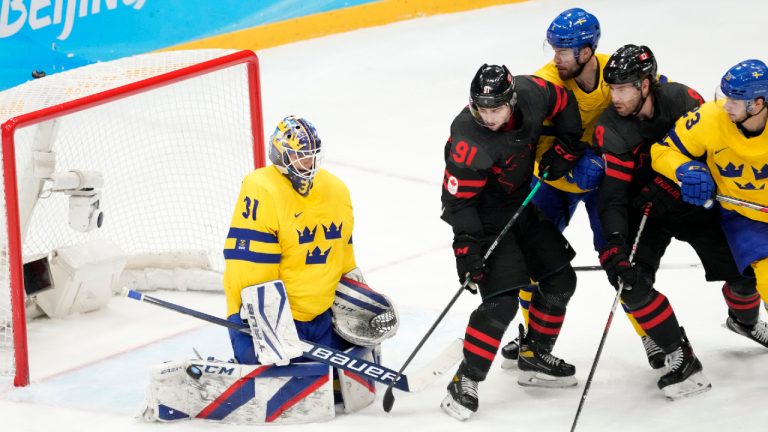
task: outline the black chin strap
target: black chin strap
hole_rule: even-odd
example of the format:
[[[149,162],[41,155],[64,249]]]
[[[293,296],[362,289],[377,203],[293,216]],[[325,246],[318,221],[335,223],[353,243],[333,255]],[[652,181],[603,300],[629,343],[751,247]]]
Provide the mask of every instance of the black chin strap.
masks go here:
[[[760,130],[756,131],[750,131],[744,127],[743,123],[763,112],[766,108],[766,105],[764,101],[763,107],[757,113],[751,114],[747,111],[746,113],[747,115],[744,120],[735,123],[745,136],[750,137],[758,136],[762,133],[765,128],[765,124]]]
[[[643,106],[647,99],[650,95],[651,93],[649,88],[649,90],[648,94],[646,96],[642,96],[642,88],[640,88],[641,95],[641,99],[637,105],[636,108],[631,115],[632,116],[637,116],[642,109]],[[642,85],[642,81],[640,81],[641,83],[641,87]]]
[[[581,50],[579,50],[579,54],[576,57],[576,63],[578,66],[577,75],[576,73],[575,77],[579,77],[582,73],[587,64],[591,61],[595,54],[593,51],[589,59],[583,63],[579,63],[578,57],[579,57]],[[599,66],[598,68],[598,82],[599,80]]]

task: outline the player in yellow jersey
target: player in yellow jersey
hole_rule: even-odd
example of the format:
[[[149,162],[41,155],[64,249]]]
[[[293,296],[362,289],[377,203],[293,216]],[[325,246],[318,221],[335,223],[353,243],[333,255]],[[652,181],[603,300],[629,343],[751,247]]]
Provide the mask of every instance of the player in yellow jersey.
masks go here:
[[[367,287],[355,262],[352,237],[354,222],[349,190],[341,180],[320,167],[322,152],[321,142],[313,125],[305,119],[289,116],[280,122],[271,138],[269,154],[272,165],[255,170],[244,178],[223,252],[226,262],[224,285],[229,320],[240,323],[246,320],[252,329],[251,335],[229,331],[235,357],[240,363],[282,364],[303,354],[301,340],[308,340],[338,349],[346,349],[353,344],[374,346],[384,338],[393,336],[398,320],[389,299]],[[364,318],[367,326],[361,331],[356,322]]]
[[[728,70],[721,81],[720,90],[722,94],[713,102],[706,103],[679,120],[663,141],[653,146],[651,152],[653,168],[659,172],[681,184],[682,198],[689,203],[707,207],[713,205],[714,192],[741,200],[768,206],[768,136],[766,132],[768,87],[768,68],[762,60],[750,59],[739,63]],[[764,302],[768,300],[768,214],[726,202],[720,202],[721,224],[738,267],[745,274],[755,274],[757,281],[757,289]],[[768,347],[768,325],[761,320],[749,327],[729,316],[726,323],[728,328]]]
[[[546,40],[554,51],[554,59],[536,71],[534,75],[571,90],[578,103],[583,129],[582,141],[589,143],[599,114],[611,103],[610,91],[602,76],[602,68],[608,60],[608,55],[595,52],[601,35],[600,24],[595,16],[578,7],[561,12],[552,22],[547,31]],[[596,194],[594,190],[603,174],[603,161],[590,150],[581,159],[575,168],[573,174],[557,180],[544,182],[533,201],[561,231],[566,228],[580,200],[585,203],[593,231],[593,242],[596,251],[604,244],[596,207]],[[537,149],[538,157],[553,145],[554,137],[551,131],[551,121],[547,120]]]
[[[562,12],[552,21],[547,30],[546,41],[554,51],[554,59],[539,69],[534,75],[571,90],[577,101],[581,117],[583,133],[581,140],[590,144],[598,117],[611,103],[610,89],[604,79],[602,70],[611,55],[596,52],[601,33],[600,23],[594,15],[580,8],[572,8]],[[598,253],[606,243],[599,217],[596,188],[604,176],[604,161],[589,148],[574,167],[569,175],[557,180],[544,182],[533,199],[533,203],[562,231],[566,228],[580,201],[584,202],[593,234],[593,247]],[[554,143],[551,120],[545,120],[544,131],[537,147],[537,162]],[[505,369],[516,364],[518,346],[516,338],[503,347],[502,354],[506,360],[501,364]],[[520,290],[520,304],[526,325],[528,321],[528,310],[536,285],[531,285]],[[623,307],[639,336],[645,337],[645,333],[627,309]],[[661,77],[662,82],[667,80]]]

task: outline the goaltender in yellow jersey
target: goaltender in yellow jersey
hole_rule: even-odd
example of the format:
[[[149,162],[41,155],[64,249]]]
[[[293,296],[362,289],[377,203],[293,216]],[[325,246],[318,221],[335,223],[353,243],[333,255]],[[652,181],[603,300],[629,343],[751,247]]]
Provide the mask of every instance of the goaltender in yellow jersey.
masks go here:
[[[306,119],[289,116],[280,122],[270,139],[269,156],[273,165],[252,171],[243,181],[224,248],[225,265],[224,280],[228,320],[241,323],[247,318],[253,334],[249,335],[231,329],[230,336],[236,360],[243,364],[265,363],[275,352],[279,360],[285,355],[292,354],[296,337],[339,349],[350,347],[349,336],[340,336],[333,324],[335,299],[340,286],[349,286],[349,290],[380,300],[372,309],[378,313],[389,307],[385,299],[368,288],[355,262],[352,240],[354,221],[349,191],[341,180],[321,168],[322,146],[315,127]],[[282,316],[292,316],[293,323],[284,335],[267,339],[267,344],[255,352],[252,337],[262,340],[261,330],[255,330],[250,321],[264,318],[269,324],[272,310],[278,310],[275,323],[283,322]],[[271,286],[270,290],[258,288],[265,284]],[[267,299],[267,292],[275,294]]]
[[[241,305],[240,291],[245,287],[280,278],[285,284],[294,319],[301,321],[310,321],[330,308],[341,276],[356,267],[352,242],[354,222],[349,192],[343,182],[326,170],[320,169],[314,179],[311,194],[304,196],[294,192],[291,182],[273,165],[253,171],[244,180],[224,250],[226,260],[225,283],[228,315],[238,313]]]

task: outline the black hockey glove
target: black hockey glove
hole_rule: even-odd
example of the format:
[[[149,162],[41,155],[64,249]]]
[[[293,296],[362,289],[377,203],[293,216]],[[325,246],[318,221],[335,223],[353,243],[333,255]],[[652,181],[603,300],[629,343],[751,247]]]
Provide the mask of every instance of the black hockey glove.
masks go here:
[[[457,272],[459,277],[459,281],[463,284],[468,276],[469,282],[465,288],[472,293],[476,294],[478,289],[477,284],[485,279],[486,275],[486,269],[483,262],[483,247],[480,240],[470,235],[457,235],[454,239],[453,246],[454,254],[456,258]]]
[[[606,272],[610,283],[617,289],[620,279],[624,285],[624,290],[630,290],[634,287],[642,285],[652,285],[646,275],[641,275],[639,269],[632,265],[626,252],[626,246],[622,236],[616,235],[610,237],[608,243],[602,250],[599,257],[601,265]]]
[[[559,140],[556,139],[552,147],[542,154],[539,164],[539,177],[543,177],[544,173],[548,173],[547,180],[556,180],[561,178],[567,174],[575,164],[580,156],[584,153],[583,149],[580,151],[571,148]]]
[[[657,175],[654,179],[644,186],[633,200],[633,206],[638,209],[643,209],[648,203],[652,203],[654,215],[662,215],[682,204],[681,197],[681,190],[672,181],[661,175]]]

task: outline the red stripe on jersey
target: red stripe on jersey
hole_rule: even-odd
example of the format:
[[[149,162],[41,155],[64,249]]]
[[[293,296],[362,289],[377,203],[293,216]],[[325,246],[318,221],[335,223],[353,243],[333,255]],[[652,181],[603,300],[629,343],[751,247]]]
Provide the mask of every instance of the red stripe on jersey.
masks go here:
[[[493,353],[477,346],[465,340],[464,343],[464,349],[478,356],[486,359],[492,361],[495,357],[495,353]]]
[[[466,334],[483,342],[495,348],[499,347],[501,341],[493,338],[484,333],[480,332],[480,331],[468,326],[466,330]]]
[[[542,79],[535,76],[529,76],[529,78],[541,87],[546,88],[546,81]]]
[[[660,324],[664,321],[671,315],[672,315],[673,311],[669,304],[666,309],[659,315],[653,319],[643,323],[638,322],[643,329],[647,331],[655,327]]]
[[[663,294],[659,293],[655,299],[648,305],[636,311],[631,312],[635,318],[640,318],[650,313],[660,306],[661,304],[667,298]]]
[[[567,103],[567,92],[562,88],[558,86],[554,86],[557,98],[556,102],[555,107],[552,112],[546,118],[546,120],[550,120],[559,113],[564,110]]]
[[[560,332],[560,327],[556,328],[550,328],[542,326],[538,324],[535,321],[531,320],[529,322],[529,327],[543,334],[552,335],[558,335]]]
[[[735,303],[731,301],[728,299],[726,299],[726,303],[727,305],[730,309],[739,310],[748,310],[759,307],[760,302],[759,297],[758,299],[754,301],[751,303],[743,304],[745,303]]]
[[[454,176],[458,182],[458,187],[473,187],[480,188],[484,187],[487,182],[487,179],[477,180],[465,180],[459,179]],[[446,179],[453,176],[447,169],[444,174]]]
[[[633,169],[634,169],[634,161],[624,161],[620,159],[615,156],[606,153],[605,156],[607,165],[608,164],[613,164],[621,166],[626,168]]]
[[[751,302],[760,298],[758,292],[751,296],[747,297],[738,297],[734,295],[729,286],[725,283],[722,290],[723,294],[730,299],[735,301],[744,303],[745,302]]]
[[[558,87],[555,87],[555,92],[557,97],[555,105],[552,112],[546,117],[546,120],[551,120],[559,111],[561,103],[561,94]]]
[[[727,306],[732,309],[739,310],[747,310],[759,307],[760,301],[761,300],[759,294],[755,293],[754,295],[747,297],[738,297],[733,293],[728,285],[724,284],[722,291],[724,295]]]
[[[632,176],[628,174],[621,172],[611,168],[606,168],[605,172],[608,176],[627,182],[631,182],[632,178]]]
[[[564,320],[564,315],[558,316],[550,315],[545,313],[538,310],[531,305],[529,308],[529,313],[537,318],[538,318],[551,323],[562,323]]]

